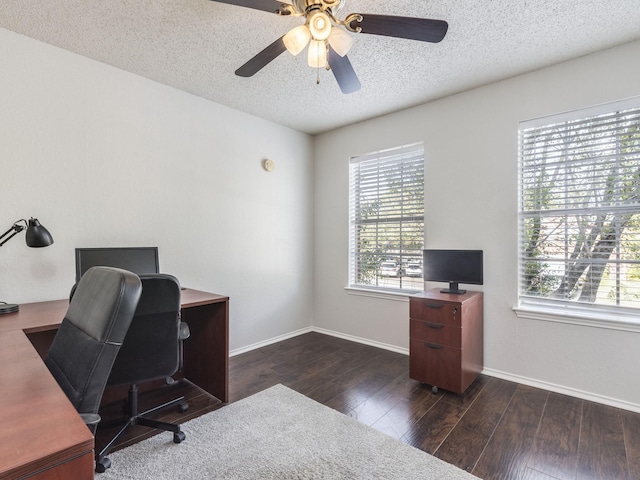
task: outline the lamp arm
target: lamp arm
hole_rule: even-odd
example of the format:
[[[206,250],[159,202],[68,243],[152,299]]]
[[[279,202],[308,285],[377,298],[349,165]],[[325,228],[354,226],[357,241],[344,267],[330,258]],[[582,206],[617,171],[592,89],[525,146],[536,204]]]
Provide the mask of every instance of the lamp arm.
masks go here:
[[[20,225],[19,222],[25,222],[26,225],[26,220],[22,219],[22,220],[17,221],[5,232],[0,236],[0,248],[18,233],[25,229],[25,226]]]

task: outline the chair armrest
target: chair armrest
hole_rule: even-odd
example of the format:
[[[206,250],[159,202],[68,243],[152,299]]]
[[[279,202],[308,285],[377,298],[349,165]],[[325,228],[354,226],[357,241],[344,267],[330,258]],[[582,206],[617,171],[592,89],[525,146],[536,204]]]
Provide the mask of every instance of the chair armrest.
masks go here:
[[[184,322],[180,322],[180,326],[179,335],[180,340],[184,340],[190,337],[190,330],[188,324]]]
[[[99,414],[95,413],[80,413],[81,418],[82,418],[86,425],[91,427],[93,426],[97,426],[97,425],[101,420],[101,418]]]

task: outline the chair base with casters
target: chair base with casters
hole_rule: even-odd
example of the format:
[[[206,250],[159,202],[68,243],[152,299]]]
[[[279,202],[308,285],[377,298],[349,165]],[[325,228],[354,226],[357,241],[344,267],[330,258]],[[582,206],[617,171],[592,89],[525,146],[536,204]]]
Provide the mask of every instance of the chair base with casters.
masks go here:
[[[180,285],[175,277],[164,274],[141,274],[140,278],[142,285],[142,293],[130,326],[109,376],[107,385],[115,387],[129,385],[128,399],[124,413],[124,418],[99,424],[99,430],[111,427],[121,427],[117,433],[96,455],[96,472],[101,473],[112,465],[107,456],[117,442],[130,427],[137,425],[173,432],[173,443],[181,443],[186,437],[178,425],[152,419],[148,416],[176,405],[181,413],[189,408],[183,396],[140,413],[138,407],[138,384],[164,379],[168,384],[174,380],[170,377],[178,371],[182,358],[182,343],[189,335],[188,327],[180,319]]]
[[[126,406],[127,411],[125,418],[100,423],[100,428],[108,428],[120,425],[122,426],[118,432],[101,451],[96,453],[96,472],[101,473],[105,472],[111,466],[111,462],[107,456],[110,452],[117,441],[129,428],[136,425],[173,432],[173,442],[178,444],[185,440],[186,436],[181,430],[179,425],[147,418],[147,416],[170,408],[176,406],[179,412],[183,413],[189,408],[184,396],[179,397],[141,413],[138,413],[138,390],[135,384],[130,386],[128,393],[128,400]]]

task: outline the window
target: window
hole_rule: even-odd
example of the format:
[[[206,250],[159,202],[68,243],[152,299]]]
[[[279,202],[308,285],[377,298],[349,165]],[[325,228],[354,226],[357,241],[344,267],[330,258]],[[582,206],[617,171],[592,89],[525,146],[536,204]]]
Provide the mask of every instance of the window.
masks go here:
[[[350,162],[350,276],[349,287],[396,291],[423,290],[422,269],[422,252],[424,240],[424,156],[422,143],[410,145],[372,153],[352,158]]]
[[[519,220],[520,236],[520,304],[560,307],[589,315],[594,313],[637,314],[640,307],[640,97],[622,102],[521,123],[519,128],[520,192]]]

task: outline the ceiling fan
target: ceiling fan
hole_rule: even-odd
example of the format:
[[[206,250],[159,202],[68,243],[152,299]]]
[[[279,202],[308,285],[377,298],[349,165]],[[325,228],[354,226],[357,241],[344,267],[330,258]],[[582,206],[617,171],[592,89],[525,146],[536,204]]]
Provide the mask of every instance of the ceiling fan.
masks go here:
[[[448,28],[447,21],[397,16],[351,13],[341,20],[335,15],[344,5],[344,0],[291,0],[292,3],[285,3],[275,0],[211,0],[218,2],[260,10],[279,15],[305,17],[305,23],[291,30],[268,46],[235,71],[236,76],[251,77],[286,50],[296,56],[308,45],[308,64],[316,69],[325,67],[332,71],[342,92],[346,94],[359,90],[361,85],[347,55],[354,40],[348,32],[380,35],[436,43],[442,41]]]

